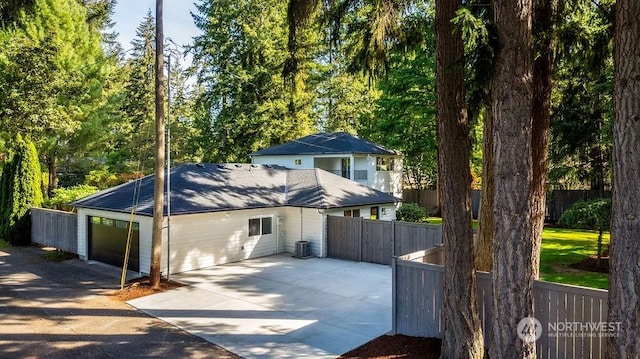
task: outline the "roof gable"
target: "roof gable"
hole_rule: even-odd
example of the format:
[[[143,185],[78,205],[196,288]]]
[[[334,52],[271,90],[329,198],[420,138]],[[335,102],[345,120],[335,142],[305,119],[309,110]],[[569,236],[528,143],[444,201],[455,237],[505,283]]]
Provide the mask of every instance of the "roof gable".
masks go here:
[[[390,195],[319,169],[295,170],[280,166],[239,164],[187,164],[171,169],[171,214],[187,214],[285,206],[317,208],[334,208],[373,204],[392,203],[401,200]],[[76,201],[71,204],[81,208],[88,208],[120,212],[130,212],[135,207],[136,214],[153,216],[153,188],[154,176],[150,175],[138,180],[114,187]],[[165,215],[166,213],[166,192],[165,195]]]
[[[254,152],[249,156],[284,155],[300,155],[323,154],[365,154],[388,155],[399,155],[399,152],[388,149],[382,146],[365,140],[345,132],[337,132],[335,133],[320,133],[311,135],[275,146]]]

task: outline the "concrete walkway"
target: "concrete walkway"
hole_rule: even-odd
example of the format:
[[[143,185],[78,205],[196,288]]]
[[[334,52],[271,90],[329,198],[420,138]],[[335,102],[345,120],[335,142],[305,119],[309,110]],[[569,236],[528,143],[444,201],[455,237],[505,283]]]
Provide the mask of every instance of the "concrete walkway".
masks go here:
[[[44,259],[41,255],[45,251],[35,247],[0,248],[0,358],[54,358],[135,358],[148,357],[171,358],[208,358],[231,359],[236,356],[195,336],[191,335],[155,318],[150,317],[109,296],[119,285],[119,269],[101,264],[92,264],[75,259],[57,263]]]
[[[289,255],[278,255],[213,267],[173,276],[171,278],[190,285],[174,290],[133,300],[128,303],[147,313],[218,345],[245,358],[333,358],[388,332],[391,328],[391,268],[387,266],[319,258],[303,260],[293,258]]]

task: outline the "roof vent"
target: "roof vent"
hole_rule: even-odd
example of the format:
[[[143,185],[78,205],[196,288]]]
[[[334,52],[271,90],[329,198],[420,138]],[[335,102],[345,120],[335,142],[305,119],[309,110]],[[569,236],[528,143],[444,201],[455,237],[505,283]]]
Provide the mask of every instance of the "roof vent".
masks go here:
[[[225,169],[225,166],[221,164],[218,164],[217,167],[219,169]]]
[[[241,168],[242,166],[239,164],[235,164],[236,169],[237,168]]]
[[[196,166],[200,168],[204,168],[205,167],[204,164],[200,163],[197,163]]]

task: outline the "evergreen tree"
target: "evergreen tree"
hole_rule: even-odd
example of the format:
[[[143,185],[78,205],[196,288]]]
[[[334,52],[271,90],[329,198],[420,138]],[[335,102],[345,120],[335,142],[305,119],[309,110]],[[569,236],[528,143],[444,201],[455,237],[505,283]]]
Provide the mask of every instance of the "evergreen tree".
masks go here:
[[[133,171],[139,167],[144,171],[152,171],[154,160],[154,101],[155,19],[150,10],[136,30],[136,37],[131,41],[132,48],[131,57],[125,61],[124,68],[126,79],[123,91],[123,101],[121,109],[122,119],[114,124],[115,144],[114,151],[110,153],[107,163],[111,169],[117,172]]]
[[[72,149],[68,146],[75,133],[83,124],[94,116],[103,103],[105,78],[108,74],[101,42],[100,33],[89,26],[85,7],[76,0],[35,0],[32,11],[23,12],[19,26],[0,31],[0,101],[3,105],[0,109],[0,130],[11,137],[20,132],[30,135],[46,162],[49,174],[48,193],[52,193],[57,184],[58,165],[61,158],[78,160],[86,154],[76,148]]]
[[[251,152],[303,136],[315,131],[315,122],[312,116],[313,95],[305,86],[309,63],[301,61],[296,77],[286,85],[281,76],[287,56],[286,2],[278,0],[253,0],[231,1],[225,0],[213,2],[202,1],[197,6],[196,26],[204,33],[197,37],[192,49],[197,80],[203,91],[198,99],[198,113],[195,124],[199,132],[198,144],[203,148],[205,160],[246,162]]]
[[[22,245],[30,243],[31,220],[29,213],[30,208],[41,206],[43,199],[41,184],[41,171],[37,153],[34,144],[28,139],[24,139],[18,134],[14,144],[13,159],[5,166],[0,182],[1,186],[0,201],[4,210],[0,219],[0,236],[13,244]]]
[[[416,188],[427,188],[435,186],[438,167],[437,156],[438,147],[436,135],[436,128],[435,39],[433,18],[424,13],[415,15],[413,22],[417,24],[422,41],[410,48],[400,51],[392,51],[389,57],[389,68],[386,76],[378,80],[377,88],[381,91],[380,98],[376,101],[372,117],[361,123],[359,134],[376,142],[402,152],[404,157],[403,169],[405,182]]]

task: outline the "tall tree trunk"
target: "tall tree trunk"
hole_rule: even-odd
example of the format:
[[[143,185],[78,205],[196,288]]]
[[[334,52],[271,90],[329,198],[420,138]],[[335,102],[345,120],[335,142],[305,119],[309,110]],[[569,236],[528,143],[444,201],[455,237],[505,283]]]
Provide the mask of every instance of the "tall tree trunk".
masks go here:
[[[532,158],[531,154],[532,126],[532,64],[533,60],[532,43],[532,0],[493,0],[498,45],[491,85],[494,142],[493,149],[496,166],[495,171],[494,204],[493,291],[493,310],[490,355],[492,359],[503,358],[536,358],[535,342],[522,340],[518,335],[517,326],[521,319],[533,315],[533,290],[535,257],[533,243],[531,205]]]
[[[613,192],[612,205],[610,275],[609,280],[609,321],[622,323],[617,337],[610,337],[608,349],[611,358],[640,358],[640,295],[640,268],[637,263],[640,256],[640,66],[640,2],[636,0],[618,0],[616,5],[615,62],[614,104],[615,110],[613,158]]]
[[[475,266],[477,270],[489,272],[492,270],[493,256],[493,233],[494,229],[493,216],[493,206],[495,167],[495,163],[493,155],[493,116],[490,109],[485,112],[483,128],[483,151],[482,174],[482,187],[479,214],[478,223],[478,232],[475,244]]]
[[[472,217],[470,195],[471,182],[470,163],[471,144],[470,127],[465,104],[463,45],[460,33],[455,32],[451,21],[461,1],[436,0],[436,48],[437,104],[438,112],[439,178],[443,224],[444,258],[444,328],[441,358],[482,358],[484,354],[484,345],[477,305],[477,290],[473,256]]]
[[[48,198],[52,198],[55,194],[55,191],[57,187],[57,174],[56,155],[53,151],[48,155],[46,157],[46,163],[48,172],[47,195]]]
[[[162,230],[164,219],[164,179],[165,165],[164,104],[165,93],[164,86],[164,46],[163,23],[163,0],[156,0],[156,30],[155,85],[155,168],[154,172],[155,176],[154,189],[154,208],[152,238],[152,251],[150,275],[151,286],[158,289],[160,282],[161,251],[162,241]]]
[[[553,49],[555,42],[555,17],[557,12],[558,0],[533,0],[533,33],[535,58],[533,64],[532,144],[531,148],[532,152],[532,212],[534,259],[534,277],[539,279],[540,250],[545,217],[547,168],[550,117],[553,63],[554,62]]]

